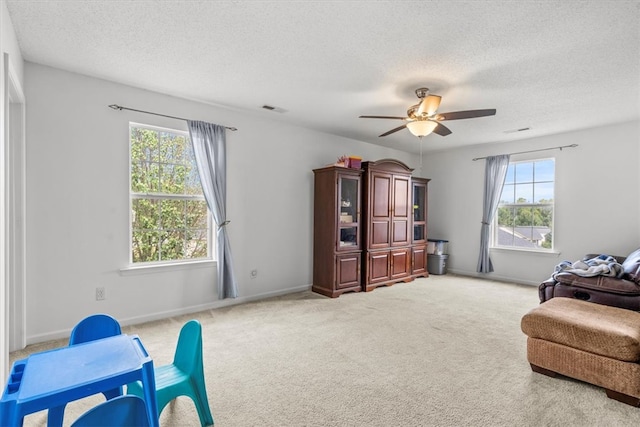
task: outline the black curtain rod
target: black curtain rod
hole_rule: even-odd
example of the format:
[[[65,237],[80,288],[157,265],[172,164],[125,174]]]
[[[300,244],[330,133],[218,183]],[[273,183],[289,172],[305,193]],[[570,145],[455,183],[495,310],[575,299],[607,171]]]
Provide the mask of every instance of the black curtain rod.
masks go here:
[[[561,150],[564,148],[573,148],[578,146],[578,144],[569,144],[571,145],[560,146],[534,150],[526,151],[519,152],[509,153],[509,155],[523,154],[536,152],[543,151],[558,149]],[[487,157],[482,157],[474,158],[471,160],[475,161],[483,159],[485,159],[490,156],[485,156]]]
[[[126,110],[143,113],[170,118],[187,121],[190,119],[183,118],[174,116],[166,115],[158,113],[135,109],[122,106],[116,104],[112,104],[108,106],[115,110]],[[224,126],[227,129],[233,131],[237,131],[237,128]]]

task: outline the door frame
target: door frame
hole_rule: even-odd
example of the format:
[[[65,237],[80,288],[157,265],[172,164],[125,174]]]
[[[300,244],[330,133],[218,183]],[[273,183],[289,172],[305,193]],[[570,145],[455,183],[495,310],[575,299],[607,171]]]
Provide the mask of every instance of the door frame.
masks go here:
[[[2,355],[4,368],[4,372],[8,372],[8,353],[26,347],[26,162],[25,125],[26,121],[25,96],[17,75],[11,64],[8,53],[3,54],[3,113],[0,119],[2,123],[2,161],[4,174],[2,178],[2,220],[0,221],[4,245],[2,249],[2,291],[3,301],[1,314],[4,321],[4,334]]]

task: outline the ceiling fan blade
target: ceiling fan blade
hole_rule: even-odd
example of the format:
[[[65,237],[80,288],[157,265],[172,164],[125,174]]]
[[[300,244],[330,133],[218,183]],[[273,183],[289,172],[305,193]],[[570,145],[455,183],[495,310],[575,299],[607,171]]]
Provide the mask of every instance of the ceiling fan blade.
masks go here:
[[[437,95],[429,95],[422,99],[417,111],[417,115],[421,115],[425,112],[427,116],[433,115],[439,107],[441,101],[441,97]]]
[[[434,128],[433,133],[435,133],[441,136],[446,136],[452,133],[452,132],[450,129],[443,125],[439,123],[438,123],[436,127]]]
[[[406,124],[404,124],[400,126],[384,133],[380,135],[379,136],[379,137],[383,137],[391,134],[406,128]]]
[[[491,116],[496,114],[496,109],[483,109],[481,110],[473,110],[461,111],[445,113],[441,113],[437,115],[436,120],[452,120],[473,118],[480,117]]]
[[[406,120],[406,117],[390,116],[379,116],[365,115],[361,115],[363,116],[359,116],[359,118],[367,118],[386,119],[393,119]]]

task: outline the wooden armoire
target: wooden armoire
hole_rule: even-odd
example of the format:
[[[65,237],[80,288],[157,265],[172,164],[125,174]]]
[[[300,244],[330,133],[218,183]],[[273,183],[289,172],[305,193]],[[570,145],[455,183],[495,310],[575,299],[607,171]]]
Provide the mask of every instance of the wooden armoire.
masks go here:
[[[314,170],[314,218],[313,291],[334,298],[345,292],[370,291],[378,287],[402,281],[409,282],[420,276],[427,277],[427,187],[428,179],[412,177],[412,169],[394,158],[362,162],[362,169],[353,169],[336,166],[330,166]]]
[[[329,166],[314,170],[314,230],[313,279],[312,290],[329,297],[337,297],[343,293],[361,290],[361,266],[362,240],[361,236],[362,170],[335,166]]]

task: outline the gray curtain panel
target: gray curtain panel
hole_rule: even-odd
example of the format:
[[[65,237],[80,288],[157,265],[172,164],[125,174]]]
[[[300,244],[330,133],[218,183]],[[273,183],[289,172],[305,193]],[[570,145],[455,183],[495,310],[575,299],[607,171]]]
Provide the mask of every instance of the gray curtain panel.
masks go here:
[[[188,120],[187,123],[205,199],[213,217],[216,226],[218,281],[218,295],[220,299],[237,297],[237,285],[234,273],[232,255],[226,227],[229,222],[226,217],[226,129],[222,126],[200,121],[192,121]]]
[[[493,272],[493,266],[489,254],[490,231],[492,222],[499,202],[509,163],[510,155],[499,155],[497,156],[486,157],[485,172],[483,212],[481,232],[480,252],[477,267],[477,273],[486,273]]]

